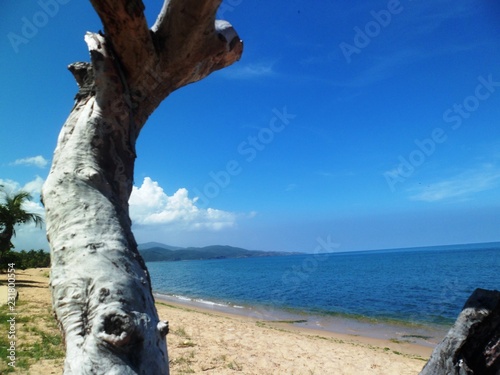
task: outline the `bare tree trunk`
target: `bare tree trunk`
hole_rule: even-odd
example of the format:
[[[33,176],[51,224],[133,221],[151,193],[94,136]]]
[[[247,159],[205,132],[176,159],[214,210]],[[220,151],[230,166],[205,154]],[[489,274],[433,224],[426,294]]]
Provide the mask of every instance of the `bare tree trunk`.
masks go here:
[[[242,51],[242,43],[231,25],[224,21],[215,21],[215,14],[221,0],[166,0],[154,27],[149,31],[143,12],[144,8],[141,0],[90,0],[104,24],[104,34],[87,33],[85,37],[91,56],[91,63],[75,63],[69,67],[80,88],[75,104],[59,136],[51,170],[43,189],[43,200],[46,210],[47,235],[51,246],[51,283],[54,311],[65,336],[66,350],[65,374],[168,374],[168,359],[165,336],[169,325],[159,320],[154,303],[148,271],[137,249],[128,212],[128,200],[132,189],[136,139],[147,118],[170,93],[238,60]]]

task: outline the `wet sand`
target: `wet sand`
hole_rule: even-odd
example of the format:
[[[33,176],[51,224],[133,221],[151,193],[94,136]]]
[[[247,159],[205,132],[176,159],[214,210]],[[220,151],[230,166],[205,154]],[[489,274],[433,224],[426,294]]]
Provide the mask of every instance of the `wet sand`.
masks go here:
[[[205,307],[177,301],[162,301],[157,296],[157,308],[161,319],[170,321],[170,332],[167,337],[171,374],[260,374],[344,374],[361,375],[368,374],[393,375],[418,374],[429,357],[432,349],[431,345],[421,345],[392,338],[368,337],[358,330],[353,334],[332,332],[313,325],[308,327],[288,319],[280,321],[266,319],[264,315],[235,314],[231,311],[223,311],[210,307]],[[22,315],[36,314],[41,309],[48,311],[51,305],[47,269],[17,271],[19,297],[19,301],[24,302]],[[48,360],[42,359],[29,368],[29,374],[62,374],[62,360]],[[29,327],[19,327],[21,338],[23,330],[29,330]]]

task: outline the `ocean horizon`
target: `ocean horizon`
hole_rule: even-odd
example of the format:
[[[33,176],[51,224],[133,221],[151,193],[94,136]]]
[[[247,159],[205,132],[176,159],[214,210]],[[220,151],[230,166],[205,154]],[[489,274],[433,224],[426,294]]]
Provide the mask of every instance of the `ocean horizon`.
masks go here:
[[[437,332],[436,341],[451,327],[468,298],[476,288],[500,290],[500,242],[401,249],[376,250],[321,254],[304,254],[272,257],[225,259],[175,262],[149,262],[148,266],[155,295],[162,299],[195,304],[214,309],[225,310],[262,319],[295,321],[299,325],[348,333],[382,327],[382,331],[391,325],[393,331],[401,331],[401,326],[411,330],[411,335],[431,338],[433,332]]]

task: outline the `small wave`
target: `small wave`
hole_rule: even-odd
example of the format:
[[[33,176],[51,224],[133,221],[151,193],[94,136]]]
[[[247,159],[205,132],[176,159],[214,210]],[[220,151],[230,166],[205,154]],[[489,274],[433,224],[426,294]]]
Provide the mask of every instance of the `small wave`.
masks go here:
[[[205,305],[213,307],[229,308],[240,309],[245,309],[245,307],[238,305],[234,305],[230,303],[222,302],[217,302],[201,298],[193,298],[181,295],[174,294],[154,293],[157,297],[169,300],[175,300],[181,302],[194,303],[202,305]]]
[[[184,301],[194,301],[191,298],[179,295],[173,295],[171,296],[179,300]]]
[[[199,303],[211,306],[227,307],[231,306],[225,303],[220,303],[212,301],[201,299],[195,299],[192,301]]]

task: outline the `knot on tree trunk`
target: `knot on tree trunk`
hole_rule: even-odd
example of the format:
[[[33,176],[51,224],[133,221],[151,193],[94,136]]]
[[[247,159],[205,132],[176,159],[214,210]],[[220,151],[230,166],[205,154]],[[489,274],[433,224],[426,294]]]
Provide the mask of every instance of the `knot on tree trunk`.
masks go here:
[[[139,339],[135,323],[132,317],[124,312],[116,311],[107,314],[102,318],[100,326],[98,328],[98,332],[97,336],[102,340],[111,345],[120,348],[130,343]]]

